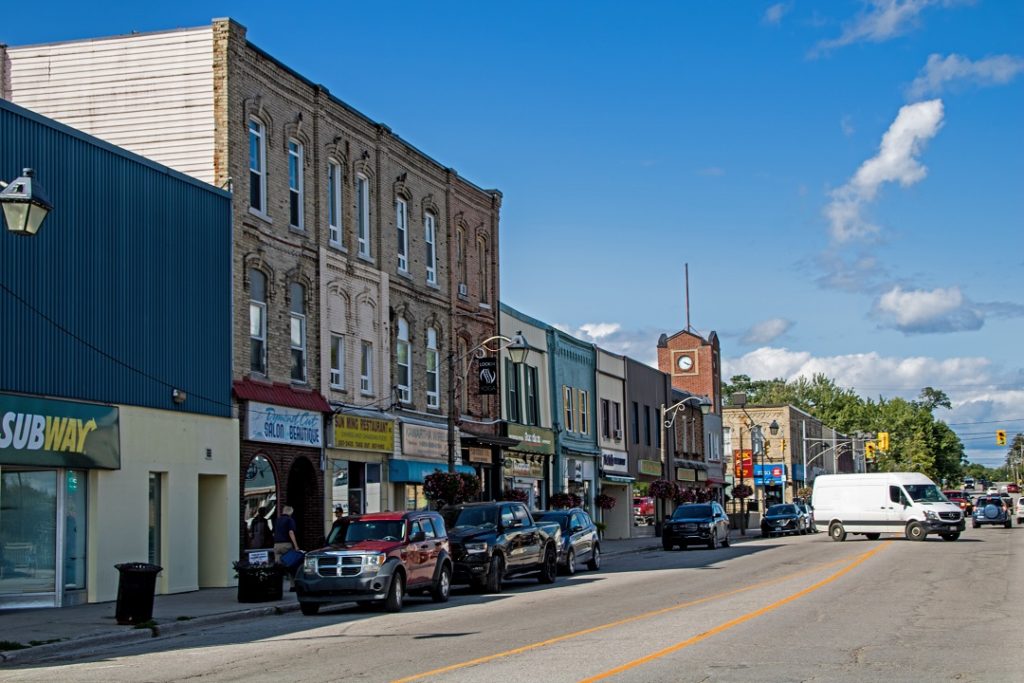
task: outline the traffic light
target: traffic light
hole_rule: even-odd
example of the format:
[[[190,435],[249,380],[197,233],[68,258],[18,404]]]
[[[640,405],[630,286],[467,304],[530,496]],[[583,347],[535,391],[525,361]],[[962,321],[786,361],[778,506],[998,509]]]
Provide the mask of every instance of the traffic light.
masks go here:
[[[1006,437],[1006,431],[1001,429],[996,431],[996,444],[1000,446],[1005,446],[1007,442]]]
[[[879,432],[878,434],[877,445],[878,449],[886,453],[889,449],[889,432]]]
[[[867,442],[865,445],[865,456],[867,460],[874,460],[876,456],[876,446],[875,442]]]
[[[786,444],[786,440],[785,438],[781,439],[780,453],[783,455],[785,454]]]

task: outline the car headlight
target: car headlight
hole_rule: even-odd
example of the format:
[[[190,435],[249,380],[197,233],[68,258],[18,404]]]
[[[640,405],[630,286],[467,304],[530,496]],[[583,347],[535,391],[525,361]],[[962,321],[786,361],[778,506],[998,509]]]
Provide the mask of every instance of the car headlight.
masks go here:
[[[468,555],[469,554],[477,554],[486,553],[488,549],[488,544],[485,542],[476,542],[472,543],[467,543],[464,547]]]
[[[387,558],[387,555],[383,553],[374,553],[374,554],[363,555],[363,571],[366,573],[376,573],[384,563]]]
[[[315,574],[317,567],[317,557],[315,556],[308,555],[304,558],[303,565],[303,569],[304,573],[309,574]]]
[[[936,520],[940,519],[939,515],[935,511],[929,510],[925,510],[925,514],[926,518],[932,520]]]

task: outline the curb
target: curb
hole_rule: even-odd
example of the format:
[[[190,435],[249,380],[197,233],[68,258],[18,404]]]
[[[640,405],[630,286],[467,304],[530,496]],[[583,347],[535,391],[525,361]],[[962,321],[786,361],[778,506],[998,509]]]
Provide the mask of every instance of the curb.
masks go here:
[[[91,650],[99,647],[127,644],[180,634],[194,629],[278,614],[283,614],[299,610],[299,602],[281,603],[269,606],[225,612],[178,621],[159,623],[153,628],[134,628],[128,625],[121,630],[59,641],[18,650],[0,652],[0,666],[28,664],[58,658],[64,660],[74,659],[80,655],[82,650]]]

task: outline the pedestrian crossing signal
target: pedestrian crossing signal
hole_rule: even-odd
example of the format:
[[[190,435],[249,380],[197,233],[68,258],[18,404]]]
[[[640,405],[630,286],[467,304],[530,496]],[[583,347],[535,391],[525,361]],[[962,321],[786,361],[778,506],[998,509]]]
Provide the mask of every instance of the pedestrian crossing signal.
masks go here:
[[[879,432],[878,435],[877,446],[880,451],[887,452],[889,449],[889,432]]]
[[[877,447],[875,442],[867,442],[865,445],[865,456],[867,460],[874,460],[876,456],[876,451]]]
[[[1006,437],[1006,431],[1001,429],[996,431],[996,444],[1000,446],[1005,446],[1007,442]]]

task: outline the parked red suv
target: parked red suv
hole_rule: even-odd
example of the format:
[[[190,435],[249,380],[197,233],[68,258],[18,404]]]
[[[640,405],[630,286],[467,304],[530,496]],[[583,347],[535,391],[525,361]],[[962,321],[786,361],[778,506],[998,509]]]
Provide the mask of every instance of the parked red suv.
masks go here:
[[[435,602],[447,601],[451,585],[452,563],[444,520],[437,512],[422,511],[375,513],[349,517],[333,528],[324,548],[307,553],[295,580],[295,587],[302,614],[315,615],[323,604],[355,601],[361,604],[382,604],[387,611],[401,611],[406,593],[421,592],[429,594]]]

